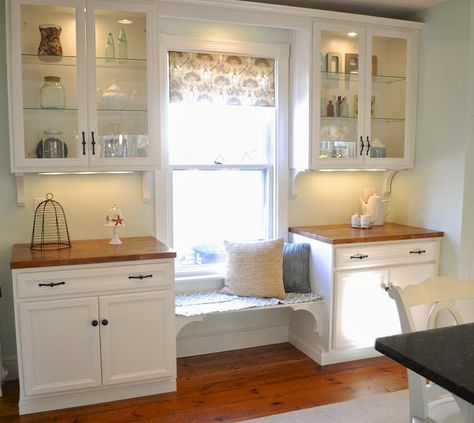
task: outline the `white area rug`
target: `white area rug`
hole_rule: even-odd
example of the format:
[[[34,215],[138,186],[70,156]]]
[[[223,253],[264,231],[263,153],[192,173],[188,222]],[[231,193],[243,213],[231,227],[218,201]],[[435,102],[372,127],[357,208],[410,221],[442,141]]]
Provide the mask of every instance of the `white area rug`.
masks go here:
[[[290,412],[245,421],[255,423],[406,423],[409,421],[408,402],[408,391],[405,390],[397,392],[376,394],[349,401],[330,404],[322,406]]]

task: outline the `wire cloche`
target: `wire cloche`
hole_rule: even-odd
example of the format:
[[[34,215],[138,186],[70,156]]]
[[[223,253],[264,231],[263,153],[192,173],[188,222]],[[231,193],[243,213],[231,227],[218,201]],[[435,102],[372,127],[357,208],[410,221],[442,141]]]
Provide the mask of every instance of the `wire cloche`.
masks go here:
[[[52,199],[54,194],[48,193],[46,196],[46,200],[41,202],[36,208],[34,218],[31,242],[30,248],[33,250],[56,250],[71,247],[71,244],[64,210],[60,203]]]

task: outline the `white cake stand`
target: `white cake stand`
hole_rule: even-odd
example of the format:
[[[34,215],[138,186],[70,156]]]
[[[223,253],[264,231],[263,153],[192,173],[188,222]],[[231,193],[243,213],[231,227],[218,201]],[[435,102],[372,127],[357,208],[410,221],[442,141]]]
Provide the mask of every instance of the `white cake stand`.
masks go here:
[[[117,245],[122,244],[122,242],[119,237],[118,234],[118,228],[126,225],[122,224],[117,225],[114,223],[107,223],[103,226],[107,227],[111,227],[112,229],[112,238],[109,243],[109,244],[113,245]]]

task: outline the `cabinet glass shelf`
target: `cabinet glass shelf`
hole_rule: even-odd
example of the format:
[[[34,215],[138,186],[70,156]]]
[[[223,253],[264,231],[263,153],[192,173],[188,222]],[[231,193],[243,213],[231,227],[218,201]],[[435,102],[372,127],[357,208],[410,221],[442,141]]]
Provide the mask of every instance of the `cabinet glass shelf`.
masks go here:
[[[405,118],[401,118],[385,117],[375,117],[377,118],[372,117],[371,120],[373,122],[380,122],[382,123],[386,122],[391,123],[404,122],[405,120]]]
[[[371,120],[375,122],[404,122],[406,118],[390,117],[372,117]],[[357,117],[336,117],[338,116],[331,117],[325,116],[321,116],[321,119],[328,121],[355,121],[359,118]]]
[[[25,65],[53,66],[76,66],[76,56],[39,56],[36,54],[22,54],[22,64]]]
[[[138,58],[130,59],[132,58],[122,59],[116,58],[112,59],[103,57],[96,57],[96,68],[103,68],[126,69],[141,69],[146,70],[147,64],[147,59],[136,59]]]
[[[30,107],[26,107],[23,109],[25,112],[36,113],[48,113],[75,112],[79,109],[73,108],[68,108],[56,109],[50,108]],[[100,112],[117,113],[125,113],[129,112],[136,113],[145,113],[148,111],[145,109],[107,109],[101,108],[96,110]]]
[[[322,79],[329,80],[352,81],[358,81],[360,75],[353,73],[329,72],[321,71],[321,75]],[[373,75],[372,78],[372,82],[375,83],[390,84],[396,82],[401,82],[406,80],[406,78],[397,76],[385,75]]]
[[[100,108],[96,111],[103,113],[107,113],[111,114],[116,113],[147,113],[147,109],[141,109],[137,108],[133,109],[112,109]]]
[[[39,56],[36,54],[22,54],[22,64],[25,65],[54,66],[76,66],[77,62],[76,56]],[[141,69],[146,70],[147,59],[134,58],[122,59],[114,58],[116,59],[111,59],[103,57],[96,57],[96,66],[99,68],[110,68],[121,69],[125,68],[130,69]]]
[[[357,117],[339,116],[321,116],[321,119],[330,120],[355,120],[359,119]]]
[[[48,113],[75,112],[78,110],[75,108],[60,108],[62,109],[56,108],[58,109],[50,108],[29,107],[25,107],[23,110],[26,112],[33,113]]]

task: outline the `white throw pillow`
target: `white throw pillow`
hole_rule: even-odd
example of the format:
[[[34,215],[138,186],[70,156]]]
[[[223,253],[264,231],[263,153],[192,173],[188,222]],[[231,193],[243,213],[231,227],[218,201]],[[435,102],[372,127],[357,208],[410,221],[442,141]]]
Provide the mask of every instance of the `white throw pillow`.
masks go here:
[[[220,290],[223,293],[245,296],[253,296],[278,298],[285,299],[285,293],[283,279],[283,247],[284,243],[283,239],[274,239],[272,240],[255,242],[251,243],[241,243],[225,242],[228,255],[225,282],[225,286]]]

